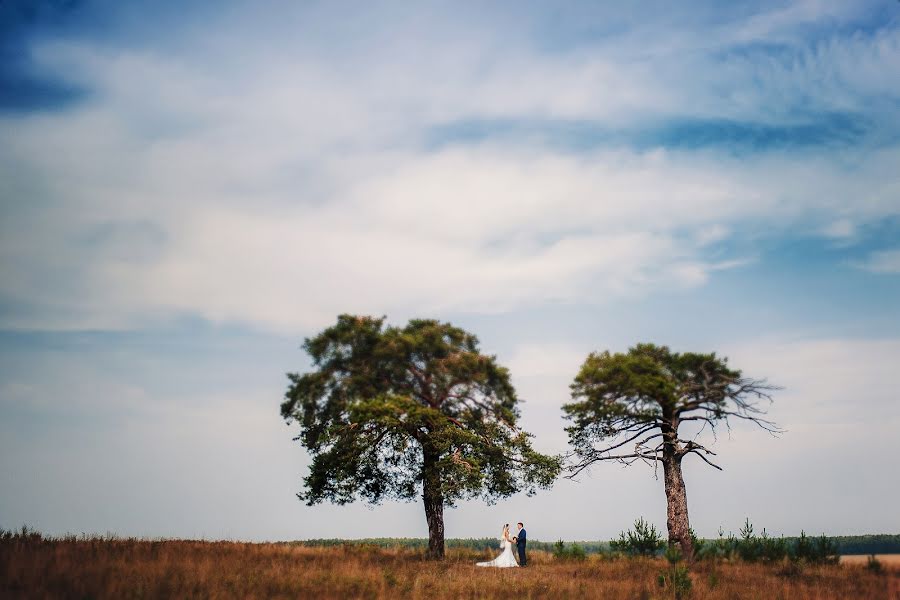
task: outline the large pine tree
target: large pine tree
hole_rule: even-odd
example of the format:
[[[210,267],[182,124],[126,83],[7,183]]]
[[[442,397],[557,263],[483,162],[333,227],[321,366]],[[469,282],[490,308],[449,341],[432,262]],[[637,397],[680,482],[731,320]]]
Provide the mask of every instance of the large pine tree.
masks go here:
[[[773,433],[779,429],[764,417],[759,400],[771,401],[770,393],[777,388],[763,381],[744,377],[740,371],[729,368],[727,359],[708,354],[671,352],[668,347],[649,344],[639,344],[625,353],[593,353],[588,356],[571,386],[573,402],[563,406],[564,413],[574,424],[566,429],[578,460],[570,468],[569,477],[573,477],[596,462],[611,460],[629,464],[639,460],[654,465],[662,463],[667,504],[667,525],[670,544],[678,544],[686,558],[691,559],[693,554],[685,486],[682,473],[682,460],[692,454],[700,457],[705,463],[721,470],[711,459],[716,453],[698,442],[695,435],[683,440],[680,428],[686,423],[699,423],[714,432],[717,424],[735,419],[751,421]]]
[[[301,423],[299,439],[313,458],[300,498],[311,505],[325,500],[342,504],[362,499],[374,504],[386,499],[410,500],[422,495],[429,532],[429,558],[444,558],[444,508],[460,500],[482,496],[488,503],[522,490],[529,494],[551,485],[560,470],[559,458],[535,453],[530,444],[530,435],[516,427],[518,401],[507,370],[491,356],[480,353],[477,337],[459,328],[433,320],[412,320],[404,327],[385,326],[384,318],[341,315],[335,324],[305,342],[304,347],[312,359],[313,370],[304,374],[289,373],[290,384],[281,411],[283,418]]]

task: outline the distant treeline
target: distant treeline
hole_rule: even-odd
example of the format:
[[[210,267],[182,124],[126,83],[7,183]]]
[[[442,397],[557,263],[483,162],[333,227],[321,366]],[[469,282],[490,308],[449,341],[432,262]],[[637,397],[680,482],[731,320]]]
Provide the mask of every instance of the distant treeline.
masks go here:
[[[841,554],[893,554],[900,553],[900,535],[884,534],[877,534],[873,535],[845,536],[834,536],[831,538],[837,545]]]
[[[374,546],[385,548],[399,547],[413,549],[428,549],[428,538],[388,538],[344,539],[330,538],[328,539],[313,539],[285,543],[309,546],[334,546],[351,545]],[[445,539],[446,548],[459,548],[479,550],[492,549],[499,549],[500,542],[499,538],[467,538]],[[610,545],[606,542],[588,541],[586,542],[578,542],[586,552],[593,553],[608,551]],[[555,542],[547,542],[529,539],[528,548],[532,550],[544,550],[552,552]]]
[[[876,534],[874,535],[842,536],[832,536],[828,538],[836,544],[840,554],[893,554],[900,553],[900,534]],[[349,540],[341,539],[313,539],[286,543],[308,546],[366,545],[384,548],[397,547],[426,550],[429,542],[426,538],[370,538]],[[446,548],[461,548],[478,550],[499,549],[499,538],[463,538],[463,539],[446,539]],[[610,551],[609,542],[597,541],[578,541],[577,544],[587,553],[591,554]],[[529,539],[528,544],[529,549],[553,552],[555,543]],[[796,543],[797,537],[784,537],[787,543]]]

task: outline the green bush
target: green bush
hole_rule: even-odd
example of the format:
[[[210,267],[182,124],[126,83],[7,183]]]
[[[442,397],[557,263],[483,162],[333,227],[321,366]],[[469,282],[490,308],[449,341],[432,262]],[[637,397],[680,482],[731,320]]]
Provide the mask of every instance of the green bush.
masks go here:
[[[654,525],[645,522],[642,517],[634,522],[634,528],[620,533],[619,539],[610,542],[611,550],[624,553],[630,556],[655,556],[666,545]]]
[[[666,589],[671,590],[675,598],[678,600],[689,597],[692,589],[692,581],[690,577],[688,568],[680,563],[682,559],[681,551],[673,545],[666,548],[665,557],[670,565],[667,570],[659,573],[657,580],[660,587]]]
[[[817,538],[810,538],[806,536],[805,532],[801,529],[801,536],[796,540],[791,556],[792,558],[814,564],[836,564],[839,560],[839,554],[836,543],[824,535],[824,534]]]
[[[704,555],[708,550],[709,543],[706,540],[698,538],[692,528],[689,528],[689,534],[691,539],[695,557]]]
[[[736,558],[748,562],[756,562],[775,563],[788,559],[792,561],[813,564],[836,564],[839,559],[839,550],[834,540],[823,535],[817,538],[809,538],[803,530],[798,538],[770,537],[764,528],[759,536],[755,534],[753,526],[747,518],[741,529],[739,538],[731,534],[725,539],[724,532],[720,529],[718,539],[703,546],[697,557],[701,559],[712,558]]]
[[[577,543],[573,543],[568,549],[562,540],[559,540],[554,544],[553,551],[554,558],[558,560],[567,560],[582,561],[586,559],[586,551]]]

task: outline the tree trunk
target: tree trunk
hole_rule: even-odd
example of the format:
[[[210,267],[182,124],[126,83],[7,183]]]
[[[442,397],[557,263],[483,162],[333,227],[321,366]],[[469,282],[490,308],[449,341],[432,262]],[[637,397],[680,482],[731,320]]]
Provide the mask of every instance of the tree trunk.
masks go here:
[[[445,541],[443,511],[444,501],[441,491],[440,473],[437,466],[438,456],[437,452],[427,448],[423,448],[423,498],[427,523],[429,531],[429,542],[426,557],[430,559],[441,560],[445,557]]]
[[[663,464],[664,469],[665,491],[667,499],[667,526],[669,537],[669,544],[679,544],[684,559],[690,562],[693,558],[693,547],[689,529],[689,522],[686,490],[682,475],[681,462],[681,457],[672,452],[664,451]]]

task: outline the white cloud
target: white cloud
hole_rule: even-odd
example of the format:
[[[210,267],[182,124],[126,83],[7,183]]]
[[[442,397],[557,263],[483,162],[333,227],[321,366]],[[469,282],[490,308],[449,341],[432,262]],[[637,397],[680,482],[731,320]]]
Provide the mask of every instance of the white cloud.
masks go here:
[[[548,376],[573,378],[589,353],[593,348],[576,347],[566,342],[529,343],[516,348],[508,359],[500,361],[519,377],[539,377]]]
[[[842,241],[852,238],[857,234],[857,230],[853,221],[846,219],[839,219],[829,224],[822,229],[822,234],[826,236],[837,240]]]
[[[460,41],[467,24],[452,19],[432,40],[422,40],[418,21],[402,34],[381,30],[326,59],[305,40],[292,40],[276,51],[231,44],[220,29],[199,37],[193,55],[162,47],[151,50],[71,42],[35,45],[36,60],[93,90],[89,101],[68,111],[0,120],[1,135],[12,141],[0,151],[7,209],[2,226],[2,293],[30,310],[4,314],[4,326],[47,328],[117,328],[183,313],[278,328],[317,327],[343,310],[377,313],[496,312],[539,303],[590,301],[703,285],[714,271],[744,265],[748,257],[721,255],[726,242],[799,227],[832,235],[899,213],[895,168],[898,152],[890,146],[870,152],[863,163],[814,155],[729,158],[710,152],[599,150],[560,153],[538,139],[422,148],[433,127],[461,120],[587,119],[616,128],[671,117],[734,118],[785,121],[767,110],[773,96],[784,106],[801,97],[820,100],[852,77],[866,93],[895,94],[891,78],[873,72],[892,65],[900,52],[888,35],[840,40],[813,50],[797,65],[776,61],[761,65],[735,58],[725,70],[710,57],[734,44],[778,32],[787,43],[801,45],[791,28],[815,18],[815,6],[770,15],[747,26],[727,23],[710,39],[692,41],[651,21],[640,40],[625,34],[558,54],[540,52],[531,42],[515,37],[502,44],[494,32],[478,29]],[[160,234],[140,240],[141,252],[122,251],[126,234],[97,236],[105,227],[133,232],[137,222]],[[764,68],[766,74],[752,90],[741,83]],[[688,59],[673,62],[672,44]],[[848,110],[861,101],[858,94],[845,100]],[[698,87],[687,71],[707,77]],[[727,88],[745,99],[729,102]]]
[[[885,274],[891,274],[900,273],[900,249],[893,249],[874,252],[864,261],[856,264],[857,267],[874,273]]]

